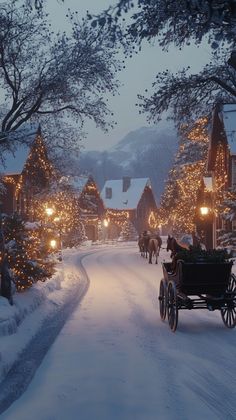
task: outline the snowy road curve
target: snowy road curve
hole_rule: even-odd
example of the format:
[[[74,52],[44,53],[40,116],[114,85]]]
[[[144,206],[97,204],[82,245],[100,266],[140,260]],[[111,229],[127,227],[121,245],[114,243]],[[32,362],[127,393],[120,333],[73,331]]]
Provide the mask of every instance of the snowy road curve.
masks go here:
[[[236,418],[235,388],[236,376],[235,352],[236,344],[236,331],[225,328],[218,312],[198,311],[180,311],[178,331],[174,334],[170,331],[168,325],[160,320],[157,300],[159,285],[162,274],[161,265],[150,265],[138,254],[136,246],[123,245],[92,250],[91,254],[83,258],[82,262],[90,281],[90,285],[86,295],[64,327],[48,352],[26,392],[4,413],[0,416],[1,420],[133,420],[176,420],[209,419],[232,420]],[[162,251],[161,259],[167,257],[166,251]]]

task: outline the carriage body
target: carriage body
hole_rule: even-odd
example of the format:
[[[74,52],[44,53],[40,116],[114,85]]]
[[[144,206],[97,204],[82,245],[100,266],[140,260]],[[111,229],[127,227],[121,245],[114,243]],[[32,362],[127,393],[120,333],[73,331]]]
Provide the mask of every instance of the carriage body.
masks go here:
[[[160,309],[160,314],[163,321],[168,314],[168,319],[169,325],[172,331],[176,330],[178,322],[178,311],[181,309],[207,309],[211,311],[220,309],[223,322],[229,328],[234,328],[236,325],[236,278],[231,272],[233,263],[231,261],[219,262],[208,262],[204,261],[194,262],[186,262],[178,259],[175,271],[171,272],[172,263],[164,262],[162,265],[164,278],[161,280],[159,297]]]

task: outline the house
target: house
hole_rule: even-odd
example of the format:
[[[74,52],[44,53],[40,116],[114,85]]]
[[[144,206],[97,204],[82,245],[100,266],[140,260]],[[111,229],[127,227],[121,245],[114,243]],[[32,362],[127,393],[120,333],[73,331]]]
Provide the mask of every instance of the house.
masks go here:
[[[71,178],[70,184],[73,189],[75,195],[78,199],[78,204],[80,209],[80,213],[81,219],[84,225],[86,235],[89,240],[95,241],[99,239],[99,231],[101,228],[101,221],[104,217],[104,205],[102,200],[97,186],[92,176],[76,176]]]
[[[217,105],[213,111],[212,118],[212,126],[210,136],[210,141],[207,166],[207,171],[212,175],[214,223],[213,234],[213,246],[217,246],[217,233],[223,230],[236,230],[236,220],[226,221],[216,211],[219,204],[222,200],[225,191],[229,189],[236,191],[236,104],[225,104],[221,105]]]
[[[149,218],[152,212],[156,212],[157,208],[151,185],[149,178],[133,178],[126,176],[122,179],[116,180],[107,180],[102,190],[101,195],[106,211],[106,216],[110,221],[110,236],[114,237],[118,236],[121,229],[121,227],[125,220],[129,219],[135,227],[138,233],[149,229]]]
[[[4,160],[2,168],[1,168],[2,180],[5,187],[5,192],[1,198],[1,213],[12,214],[17,211],[23,218],[32,218],[32,214],[31,201],[35,194],[36,194],[49,185],[49,181],[54,173],[54,169],[47,155],[47,151],[45,146],[40,127],[39,125],[37,131],[33,131],[27,134],[27,144],[18,141],[15,144],[14,150],[4,154]]]

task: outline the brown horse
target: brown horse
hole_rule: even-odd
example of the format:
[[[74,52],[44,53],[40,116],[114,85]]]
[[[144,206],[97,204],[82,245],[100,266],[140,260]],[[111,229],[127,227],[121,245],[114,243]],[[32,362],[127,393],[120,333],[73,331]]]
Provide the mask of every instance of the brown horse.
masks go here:
[[[158,258],[160,249],[160,245],[158,239],[153,239],[152,237],[149,241],[148,246],[149,259],[149,263],[152,264],[152,257],[155,256],[156,258],[156,262],[155,260],[156,265],[158,262]]]
[[[186,248],[178,244],[177,240],[173,237],[172,236],[168,235],[167,242],[167,246],[166,250],[169,251],[171,251],[171,259],[174,256],[180,251],[186,250]]]
[[[148,252],[148,245],[150,237],[148,234],[141,234],[138,241],[139,251],[140,249],[141,256],[147,258]]]

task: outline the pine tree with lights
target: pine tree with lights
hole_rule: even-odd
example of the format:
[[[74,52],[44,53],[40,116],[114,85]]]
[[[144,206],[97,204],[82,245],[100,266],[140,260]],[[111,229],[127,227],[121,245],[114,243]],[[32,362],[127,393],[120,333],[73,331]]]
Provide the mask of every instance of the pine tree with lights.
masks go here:
[[[65,176],[60,179],[52,182],[48,189],[39,194],[34,198],[33,202],[34,216],[36,220],[42,221],[46,235],[52,235],[60,237],[63,243],[63,247],[71,247],[79,245],[86,237],[83,223],[81,217],[81,210],[79,204],[78,197]],[[46,212],[47,207],[51,209],[52,213],[49,217]]]
[[[53,180],[57,180],[56,179],[58,175],[53,166],[48,156],[47,149],[44,141],[42,135],[40,125],[37,131],[36,137],[31,147],[30,153],[28,157],[20,179],[19,185],[17,187],[18,194],[21,190],[24,194],[26,206],[26,213],[31,216],[32,220],[34,219],[34,207],[32,202],[35,196],[40,193],[44,190],[48,189]]]
[[[216,152],[216,157],[214,174],[215,194],[215,206],[216,208],[221,205],[222,202],[224,198],[224,194],[227,188],[228,179],[227,175],[226,166],[226,160],[225,151],[222,143],[220,141],[217,145]]]
[[[53,274],[53,263],[48,258],[48,249],[41,236],[42,234],[41,227],[36,225],[34,229],[30,230],[27,229],[25,224],[17,213],[12,216],[6,216],[3,221],[3,227],[5,239],[5,244],[9,266],[12,271],[17,290],[22,291],[32,286],[32,284],[39,280],[44,281]]]
[[[201,118],[192,125],[182,127],[180,131],[180,139],[179,148],[175,160],[173,168],[171,169],[164,193],[161,199],[161,205],[159,213],[159,219],[158,224],[171,226],[173,234],[178,236],[183,233],[190,232],[194,229],[194,222],[197,200],[197,196],[205,169],[209,139],[208,138],[207,126],[208,122],[207,118]]]
[[[133,224],[128,220],[126,221],[125,221],[122,227],[122,228],[119,239],[121,241],[133,241],[137,240],[138,236],[137,232]]]

